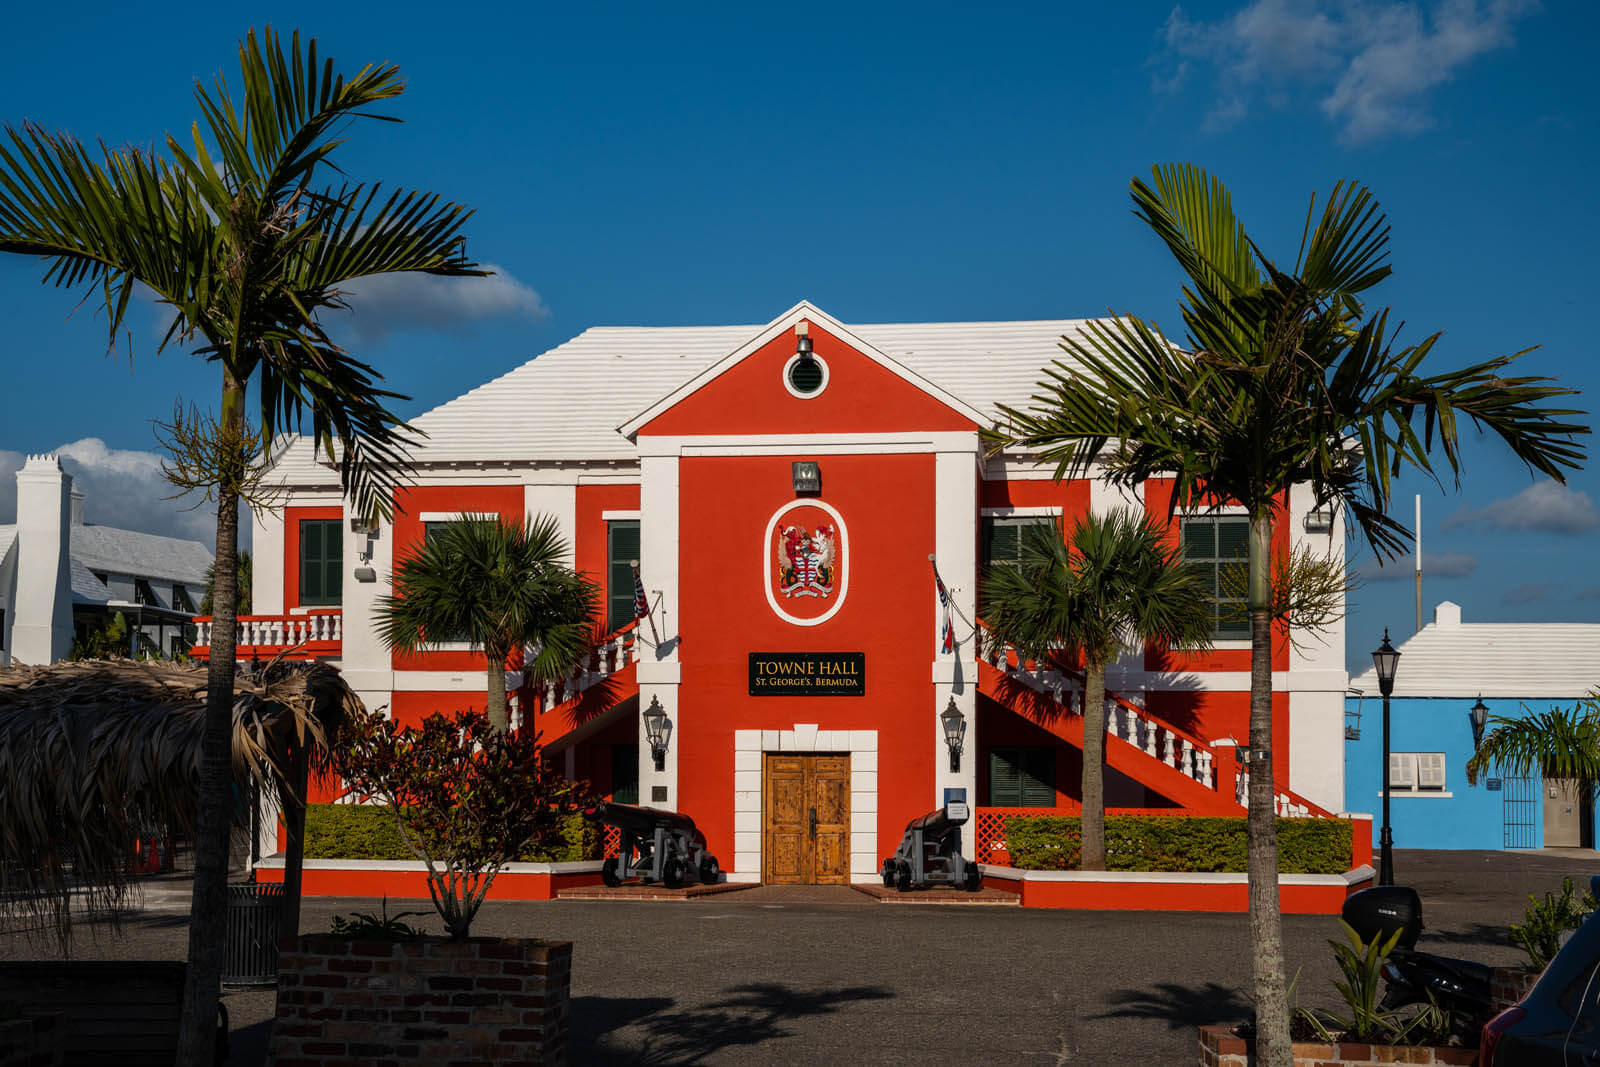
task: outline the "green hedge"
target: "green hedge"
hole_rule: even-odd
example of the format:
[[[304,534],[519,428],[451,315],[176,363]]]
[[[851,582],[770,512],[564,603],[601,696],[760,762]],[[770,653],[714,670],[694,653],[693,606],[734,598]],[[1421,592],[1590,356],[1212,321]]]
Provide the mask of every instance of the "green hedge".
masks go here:
[[[405,844],[387,805],[312,804],[307,807],[305,858],[311,859],[415,860],[415,856]],[[522,861],[559,862],[600,858],[602,841],[598,827],[577,813],[562,820],[559,841],[533,845],[517,858]]]
[[[1107,816],[1106,823],[1107,869],[1117,871],[1245,872],[1248,867],[1245,817]],[[1338,874],[1351,869],[1352,829],[1348,819],[1278,818],[1279,870],[1286,873]],[[1014,867],[1035,870],[1071,870],[1079,865],[1081,823],[1079,817],[1015,816],[1006,819],[1005,840]]]

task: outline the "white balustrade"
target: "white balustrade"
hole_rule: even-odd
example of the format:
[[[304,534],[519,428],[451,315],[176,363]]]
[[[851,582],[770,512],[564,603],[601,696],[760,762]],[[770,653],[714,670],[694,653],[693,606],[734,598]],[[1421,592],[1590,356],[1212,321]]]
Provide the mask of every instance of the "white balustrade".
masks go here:
[[[306,615],[249,615],[238,618],[235,625],[235,647],[269,647],[294,648],[315,643],[324,644],[342,642],[342,612],[320,612]],[[214,634],[214,621],[210,619],[196,621],[197,633],[196,647],[211,646]]]
[[[547,683],[544,688],[544,709],[548,710],[577,697],[638,660],[638,647],[633,626],[629,626],[611,635],[595,648],[587,659],[563,677]]]

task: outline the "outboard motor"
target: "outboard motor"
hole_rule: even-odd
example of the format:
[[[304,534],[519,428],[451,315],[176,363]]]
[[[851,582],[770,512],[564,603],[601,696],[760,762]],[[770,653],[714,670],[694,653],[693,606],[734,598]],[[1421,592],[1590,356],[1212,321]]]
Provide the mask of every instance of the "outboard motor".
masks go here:
[[[1402,886],[1378,886],[1348,896],[1341,913],[1346,923],[1368,944],[1379,933],[1385,940],[1399,930],[1400,936],[1383,969],[1387,989],[1381,1006],[1390,1009],[1429,1002],[1430,997],[1449,1012],[1457,1029],[1469,1036],[1488,1018],[1491,1006],[1489,968],[1483,964],[1416,951],[1414,946],[1424,925],[1420,897],[1413,888]]]

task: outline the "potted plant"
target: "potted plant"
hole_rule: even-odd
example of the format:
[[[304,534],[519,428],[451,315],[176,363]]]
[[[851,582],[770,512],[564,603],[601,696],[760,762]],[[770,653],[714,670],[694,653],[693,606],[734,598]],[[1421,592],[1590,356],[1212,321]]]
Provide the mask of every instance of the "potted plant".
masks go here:
[[[469,929],[497,874],[531,844],[552,838],[586,799],[580,786],[543,768],[537,738],[495,730],[480,711],[434,715],[417,727],[402,727],[378,712],[353,716],[339,737],[335,765],[353,792],[388,806],[404,841],[426,868],[429,893],[448,937],[413,937],[405,925],[384,917],[337,924],[335,932],[285,942],[280,966],[279,1021],[272,1044],[274,1058],[312,1057],[323,1063],[363,1062],[380,1053],[434,1061],[465,1059],[564,1062],[572,944],[528,938],[474,938]]]

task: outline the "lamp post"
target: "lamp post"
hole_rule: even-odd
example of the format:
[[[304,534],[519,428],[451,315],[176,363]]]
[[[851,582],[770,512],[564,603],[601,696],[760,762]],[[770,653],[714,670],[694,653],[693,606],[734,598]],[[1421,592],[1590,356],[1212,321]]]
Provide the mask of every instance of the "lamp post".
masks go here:
[[[1372,653],[1382,697],[1382,823],[1380,837],[1380,865],[1378,879],[1378,885],[1393,885],[1392,834],[1390,819],[1390,700],[1393,689],[1396,669],[1400,653],[1393,648],[1386,628],[1382,645]]]

